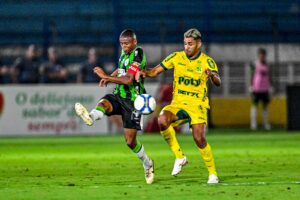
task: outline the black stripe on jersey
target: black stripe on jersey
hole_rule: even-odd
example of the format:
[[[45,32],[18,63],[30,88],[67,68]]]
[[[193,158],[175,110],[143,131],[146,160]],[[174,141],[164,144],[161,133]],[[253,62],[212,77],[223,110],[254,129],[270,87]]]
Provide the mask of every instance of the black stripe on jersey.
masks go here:
[[[135,51],[134,53],[134,57],[133,62],[136,62],[140,64],[142,62],[144,53],[142,48],[138,47]]]
[[[163,68],[166,72],[168,70],[163,63],[160,63],[160,64]]]

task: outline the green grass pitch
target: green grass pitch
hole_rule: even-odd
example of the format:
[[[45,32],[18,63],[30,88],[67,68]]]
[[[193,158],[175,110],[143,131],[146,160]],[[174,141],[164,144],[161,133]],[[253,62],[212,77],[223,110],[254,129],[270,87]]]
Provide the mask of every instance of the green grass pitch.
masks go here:
[[[71,136],[18,138],[0,138],[0,199],[134,199],[231,199],[282,199],[287,200],[300,199],[300,132],[289,133],[284,131],[262,132],[253,133],[241,130],[210,130],[208,134],[208,140],[212,146],[221,183],[217,185],[207,185],[207,172],[201,157],[194,143],[191,135],[179,135],[178,139],[189,160],[189,164],[183,168],[182,173],[175,178],[170,175],[173,166],[174,158],[166,143],[160,135],[139,135],[139,139],[144,145],[148,154],[155,160],[156,178],[152,185],[147,185],[144,180],[143,168],[139,160],[127,147],[124,142],[123,136],[103,136],[75,137]]]

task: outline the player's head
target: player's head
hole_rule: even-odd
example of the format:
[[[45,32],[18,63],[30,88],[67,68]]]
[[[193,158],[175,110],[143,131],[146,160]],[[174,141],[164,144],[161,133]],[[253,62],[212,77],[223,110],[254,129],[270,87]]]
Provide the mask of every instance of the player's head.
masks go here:
[[[189,57],[193,57],[197,55],[200,51],[201,45],[202,45],[201,38],[201,33],[197,29],[193,28],[184,33],[184,50],[187,56]]]
[[[96,63],[97,61],[97,53],[95,48],[90,48],[88,52],[88,62],[91,63]]]
[[[267,53],[265,49],[263,48],[259,48],[258,51],[258,58],[261,62],[265,63],[266,61],[266,57]]]
[[[30,44],[26,52],[26,57],[31,60],[32,59],[34,59],[37,55],[37,49],[35,45],[31,44],[31,46]]]
[[[56,47],[51,46],[53,47],[49,47],[48,50],[48,57],[49,61],[54,62],[56,62],[57,58],[57,52],[55,48]]]
[[[137,43],[136,35],[134,31],[130,29],[125,29],[120,35],[119,42],[120,40],[120,44],[122,48],[122,49],[125,53],[129,53],[136,47]]]

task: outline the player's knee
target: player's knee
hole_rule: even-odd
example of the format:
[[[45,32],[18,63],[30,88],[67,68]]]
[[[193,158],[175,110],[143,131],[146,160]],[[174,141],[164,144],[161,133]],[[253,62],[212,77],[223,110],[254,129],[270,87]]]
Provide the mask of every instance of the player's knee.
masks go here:
[[[170,123],[168,117],[164,115],[160,115],[158,118],[158,124],[160,128],[160,130],[164,130],[168,128],[170,125]]]
[[[201,134],[194,136],[194,140],[198,147],[200,148],[204,148],[206,146],[207,142],[205,136]]]
[[[136,145],[136,142],[134,140],[130,140],[126,139],[126,143],[127,145],[130,149],[134,149]]]

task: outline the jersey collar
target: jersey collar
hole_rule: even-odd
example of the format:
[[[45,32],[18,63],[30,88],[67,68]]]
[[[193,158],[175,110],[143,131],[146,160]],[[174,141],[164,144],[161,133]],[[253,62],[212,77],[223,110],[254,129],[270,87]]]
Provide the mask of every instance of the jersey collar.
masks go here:
[[[194,60],[198,59],[201,55],[201,50],[196,57],[192,59],[189,58],[186,54],[185,52],[186,57],[190,60]]]

